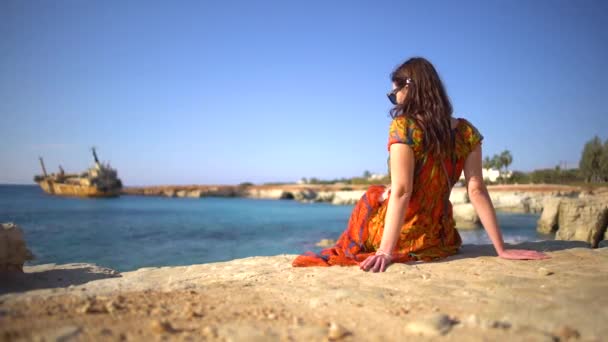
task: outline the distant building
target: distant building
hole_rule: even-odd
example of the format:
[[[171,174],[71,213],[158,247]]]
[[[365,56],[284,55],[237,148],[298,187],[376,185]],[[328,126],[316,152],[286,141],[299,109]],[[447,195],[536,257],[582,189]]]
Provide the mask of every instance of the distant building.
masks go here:
[[[500,174],[499,170],[490,168],[489,169],[483,168],[482,169],[482,175],[484,180],[486,181],[495,182],[500,178]],[[512,176],[512,171],[507,171],[509,172],[504,173],[504,177],[508,179]],[[465,177],[463,172],[462,172],[459,180],[464,181]]]
[[[387,174],[381,174],[377,173],[379,174],[371,174],[370,177],[366,178],[369,180],[375,180],[382,179],[388,176]]]

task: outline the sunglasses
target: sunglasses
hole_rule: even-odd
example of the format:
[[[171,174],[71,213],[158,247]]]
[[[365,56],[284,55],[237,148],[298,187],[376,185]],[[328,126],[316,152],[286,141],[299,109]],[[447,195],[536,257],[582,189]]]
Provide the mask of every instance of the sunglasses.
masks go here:
[[[402,88],[407,87],[410,83],[411,85],[412,81],[410,78],[406,78],[405,83],[405,85],[394,89],[391,92],[387,93],[387,96],[390,101],[393,105],[397,105],[397,98],[396,93],[400,91]]]

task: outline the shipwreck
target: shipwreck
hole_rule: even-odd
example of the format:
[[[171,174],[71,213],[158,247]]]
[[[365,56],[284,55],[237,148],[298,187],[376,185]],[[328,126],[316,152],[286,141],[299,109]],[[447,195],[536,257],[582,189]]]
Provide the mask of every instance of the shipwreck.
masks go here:
[[[122,182],[117,176],[117,171],[108,164],[102,164],[99,160],[95,148],[91,148],[95,164],[87,170],[81,173],[65,173],[60,164],[58,173],[47,174],[43,159],[39,158],[43,174],[34,176],[34,180],[47,194],[62,196],[85,197],[116,197],[120,195],[122,187]]]

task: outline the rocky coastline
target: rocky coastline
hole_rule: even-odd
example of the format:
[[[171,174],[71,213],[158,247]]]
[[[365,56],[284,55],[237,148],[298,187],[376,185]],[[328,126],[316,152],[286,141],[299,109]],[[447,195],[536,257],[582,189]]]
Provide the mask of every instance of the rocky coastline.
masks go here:
[[[497,211],[523,213],[540,214],[537,229],[542,234],[554,234],[557,240],[571,240],[584,241],[597,248],[599,241],[608,239],[608,187],[591,190],[580,187],[541,184],[539,185],[506,185],[488,186],[490,196]],[[161,196],[175,198],[232,197],[277,200],[294,200],[307,203],[320,202],[338,205],[352,205],[360,199],[369,185],[347,185],[343,184],[327,185],[293,185],[235,186],[227,185],[209,186],[201,185],[179,186],[132,187],[123,189],[125,195]],[[453,206],[453,216],[459,229],[481,229],[480,221],[464,187],[454,187],[450,195],[450,200]]]

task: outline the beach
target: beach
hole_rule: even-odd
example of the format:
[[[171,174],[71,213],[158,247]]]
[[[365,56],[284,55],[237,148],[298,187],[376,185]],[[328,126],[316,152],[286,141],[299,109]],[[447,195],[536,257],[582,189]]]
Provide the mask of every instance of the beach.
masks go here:
[[[553,258],[545,260],[514,261],[498,258],[490,245],[464,245],[459,254],[437,262],[392,264],[385,273],[364,272],[357,267],[324,267],[295,268],[290,265],[295,255],[242,258],[226,262],[174,267],[148,267],[123,273],[88,264],[47,265],[25,266],[24,273],[2,281],[0,338],[4,340],[34,340],[41,338],[67,340],[295,341],[312,340],[373,341],[395,341],[410,338],[418,340],[475,341],[501,340],[549,341],[575,339],[586,341],[602,341],[608,333],[608,296],[604,293],[608,285],[608,248],[604,242],[595,250],[583,241],[544,241],[519,244],[515,247],[545,251]]]

